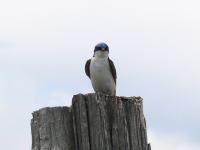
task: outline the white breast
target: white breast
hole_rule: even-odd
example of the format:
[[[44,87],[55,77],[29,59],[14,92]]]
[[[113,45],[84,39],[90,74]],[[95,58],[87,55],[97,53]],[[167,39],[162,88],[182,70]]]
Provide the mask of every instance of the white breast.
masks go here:
[[[115,95],[116,91],[116,87],[111,71],[108,59],[108,57],[94,57],[91,59],[90,68],[90,76],[93,88],[94,88],[95,92],[99,92],[110,95]]]

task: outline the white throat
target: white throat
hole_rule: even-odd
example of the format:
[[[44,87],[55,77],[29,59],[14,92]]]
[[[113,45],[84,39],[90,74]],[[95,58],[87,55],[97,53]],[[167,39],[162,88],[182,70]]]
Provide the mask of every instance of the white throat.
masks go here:
[[[96,51],[94,55],[96,57],[104,58],[102,57],[108,57],[108,51]]]

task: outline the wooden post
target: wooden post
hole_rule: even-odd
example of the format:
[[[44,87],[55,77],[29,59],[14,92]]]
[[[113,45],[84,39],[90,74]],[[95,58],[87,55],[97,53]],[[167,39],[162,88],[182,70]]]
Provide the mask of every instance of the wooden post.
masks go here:
[[[100,93],[98,94],[90,94],[84,95],[82,94],[74,95],[71,107],[49,107],[43,108],[37,111],[33,112],[33,117],[31,121],[32,141],[32,150],[151,150],[151,146],[147,142],[146,125],[142,110],[142,97],[118,97],[106,96]]]

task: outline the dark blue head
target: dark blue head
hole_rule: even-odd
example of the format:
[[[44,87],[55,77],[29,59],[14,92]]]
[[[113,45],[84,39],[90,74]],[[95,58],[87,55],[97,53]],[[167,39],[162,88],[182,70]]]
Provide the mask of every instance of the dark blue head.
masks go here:
[[[98,43],[95,47],[94,52],[95,54],[95,51],[101,50],[99,51],[108,51],[109,53],[109,47],[107,46],[108,45],[102,42],[100,43]]]

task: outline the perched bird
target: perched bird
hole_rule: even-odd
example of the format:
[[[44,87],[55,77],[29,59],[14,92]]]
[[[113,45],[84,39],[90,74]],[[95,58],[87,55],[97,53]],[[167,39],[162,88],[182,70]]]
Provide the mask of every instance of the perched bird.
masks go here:
[[[115,96],[116,94],[116,80],[117,76],[116,75],[116,70],[113,61],[108,57],[109,53],[109,47],[104,43],[99,43],[95,46],[94,53],[94,54],[92,58],[88,60],[87,61],[85,65],[85,72],[87,76],[91,79],[91,81],[93,88],[96,93],[103,93],[111,96]]]

